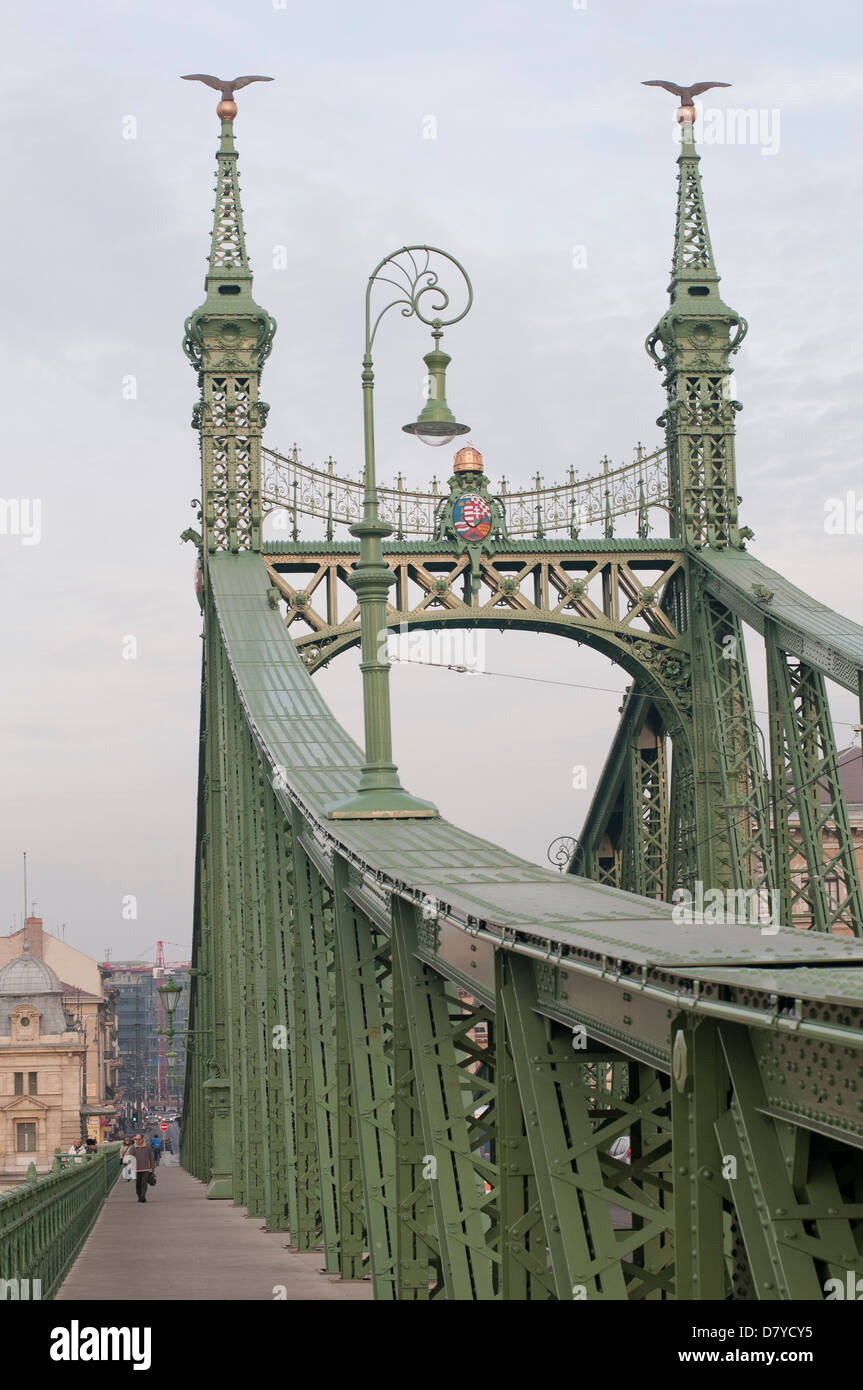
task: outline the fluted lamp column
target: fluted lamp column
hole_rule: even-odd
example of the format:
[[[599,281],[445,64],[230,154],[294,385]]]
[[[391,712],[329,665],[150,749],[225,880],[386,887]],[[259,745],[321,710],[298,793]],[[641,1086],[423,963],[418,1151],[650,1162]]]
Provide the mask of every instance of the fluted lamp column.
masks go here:
[[[365,748],[365,757],[356,793],[327,810],[332,819],[405,819],[437,817],[436,806],[412,796],[402,788],[393,758],[387,644],[387,592],[396,577],[383,558],[382,540],[392,534],[392,527],[380,518],[376,485],[373,400],[374,382],[372,348],[379,323],[388,310],[398,305],[404,318],[414,316],[431,328],[435,347],[424,358],[428,373],[428,398],[417,420],[403,429],[435,447],[469,431],[469,426],[458,423],[446,403],[445,373],[451,359],[439,346],[443,328],[464,318],[472,304],[472,287],[464,269],[453,257],[435,247],[405,247],[383,259],[369,278],[366,294],[366,331],[362,373],[364,433],[364,503],[362,519],[349,529],[360,541],[360,560],[347,582],[357,595],[360,616]],[[455,267],[464,281],[468,299],[459,314],[446,316],[451,301],[432,265],[432,257],[441,257]],[[393,285],[399,293],[371,320],[371,297],[375,284]],[[426,316],[424,298],[428,295],[434,296],[428,303],[431,317]]]

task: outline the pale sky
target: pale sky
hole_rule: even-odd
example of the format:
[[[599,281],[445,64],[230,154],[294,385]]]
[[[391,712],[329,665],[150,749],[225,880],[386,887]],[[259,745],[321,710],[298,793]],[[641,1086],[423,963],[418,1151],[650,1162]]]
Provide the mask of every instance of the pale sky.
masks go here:
[[[751,323],[736,369],[740,518],[757,533],[751,551],[813,594],[860,621],[860,536],[825,534],[825,502],[857,488],[861,496],[859,228],[863,219],[858,157],[863,89],[858,4],[762,0],[586,0],[442,0],[438,3],[148,3],[6,6],[5,429],[2,498],[40,504],[40,543],[0,533],[3,645],[0,930],[21,922],[21,851],[30,855],[30,893],[48,928],[93,955],[138,956],[160,938],[184,948],[191,940],[200,641],[191,547],[178,544],[200,490],[196,438],[188,424],[198,388],[181,350],[184,318],[202,301],[218,129],[213,91],[178,79],[185,72],[268,73],[277,80],[240,91],[236,135],[255,295],[280,324],[261,388],[272,407],[265,442],[318,462],[330,454],[354,477],[361,466],[360,368],[364,282],[379,258],[408,241],[442,245],[467,265],[477,295],[470,316],[448,334],[450,400],[494,475],[525,485],[538,469],[548,482],[659,442],[663,390],[642,344],[666,306],[675,199],[674,98],[639,84],[647,78],[734,83],[703,98],[708,110],[759,109],[764,139],[703,146],[702,172],[723,297]],[[534,683],[395,666],[392,679],[396,760],[409,790],[434,800],[451,820],[542,863],[550,839],[578,832],[617,719],[617,696],[538,683],[543,680],[625,689],[627,674],[575,642],[487,634],[486,668],[535,677]],[[418,410],[425,332],[395,316],[382,327],[376,352],[378,476],[422,487],[446,462],[400,432]],[[360,734],[358,670],[350,653],[316,679],[353,735]],[[834,705],[839,746],[849,743],[856,702],[840,691]],[[756,705],[765,707],[757,643],[752,652]],[[587,765],[589,790],[572,790],[572,768]],[[122,920],[123,896],[137,897],[137,920]],[[465,727],[476,739],[469,767],[461,757]],[[273,247],[288,247],[288,268],[274,269]],[[137,659],[122,659],[127,636],[137,639]],[[573,247],[585,247],[586,266],[573,268]]]

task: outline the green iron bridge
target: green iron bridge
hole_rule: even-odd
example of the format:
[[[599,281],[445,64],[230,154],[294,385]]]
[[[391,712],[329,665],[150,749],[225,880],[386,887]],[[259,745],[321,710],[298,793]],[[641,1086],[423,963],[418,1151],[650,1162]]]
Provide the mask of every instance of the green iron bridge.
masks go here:
[[[377,1299],[824,1300],[827,1281],[863,1271],[863,903],[827,695],[827,681],[861,694],[863,628],[827,609],[754,558],[739,518],[729,364],[747,325],[720,297],[691,122],[683,119],[670,303],[646,344],[665,384],[664,445],[586,479],[491,493],[475,451],[447,483],[424,494],[362,484],[263,448],[260,379],[276,325],[252,297],[231,119],[222,119],[207,298],[186,323],[185,347],[201,386],[192,419],[201,447],[200,529],[185,533],[199,547],[204,633],[194,946],[182,1154],[189,1172],[305,1251],[322,1246],[327,1269],[350,1281],[370,1275]],[[314,671],[361,642],[367,694],[365,784],[386,770],[386,658],[372,656],[381,628],[503,626],[564,635],[605,653],[632,677],[618,731],[566,874],[539,868],[427,811],[347,813],[365,758],[316,691]],[[750,693],[744,623],[766,647],[770,737],[763,757]],[[405,308],[434,327],[429,376],[443,384],[440,320],[420,313],[429,266],[407,249]],[[759,908],[718,922],[670,906],[681,890]],[[364,363],[367,461],[371,445],[371,338]],[[443,391],[420,416],[443,433]],[[669,536],[650,534],[661,515]]]

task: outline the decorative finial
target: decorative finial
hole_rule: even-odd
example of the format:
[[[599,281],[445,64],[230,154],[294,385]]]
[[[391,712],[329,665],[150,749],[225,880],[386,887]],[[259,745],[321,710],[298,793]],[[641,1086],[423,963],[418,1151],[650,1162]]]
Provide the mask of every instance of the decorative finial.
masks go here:
[[[661,80],[652,80],[641,83],[644,85],[659,86],[679,97],[681,103],[677,113],[677,119],[679,123],[694,124],[697,115],[694,105],[694,97],[714,87],[729,87],[731,84],[725,82],[711,81],[700,82],[687,87],[681,86],[673,82]]]
[[[474,472],[478,473],[483,471],[483,463],[482,454],[472,446],[468,444],[457,451],[454,457],[454,473],[465,472]]]
[[[183,75],[182,80],[197,80],[221,92],[222,99],[218,104],[216,110],[220,119],[230,121],[237,116],[237,105],[233,99],[234,91],[254,82],[275,80],[270,77],[257,75],[243,76],[230,80],[223,80],[211,75],[197,74]]]

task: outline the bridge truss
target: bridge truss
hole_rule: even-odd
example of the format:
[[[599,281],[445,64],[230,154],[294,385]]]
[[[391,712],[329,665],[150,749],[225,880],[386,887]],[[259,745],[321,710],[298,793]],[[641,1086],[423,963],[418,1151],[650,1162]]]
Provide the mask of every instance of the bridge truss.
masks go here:
[[[216,1198],[232,1199],[305,1250],[322,1246],[327,1268],[350,1280],[370,1274],[378,1299],[824,1299],[828,1280],[863,1273],[863,916],[858,872],[827,700],[826,679],[860,692],[863,629],[820,606],[748,554],[738,521],[728,360],[746,325],[719,297],[693,142],[683,141],[671,306],[647,344],[665,377],[668,540],[649,538],[641,513],[638,538],[576,536],[508,535],[481,557],[474,586],[464,558],[438,534],[389,542],[384,557],[396,575],[389,625],[523,627],[588,641],[632,674],[621,722],[569,873],[547,872],[440,819],[372,822],[328,819],[326,807],[354,791],[361,754],[320,698],[311,673],[360,637],[344,584],[358,555],[351,542],[264,541],[260,377],[276,325],[251,297],[231,122],[223,120],[207,300],[186,323],[186,348],[202,387],[192,422],[200,434],[203,477],[200,546],[204,627],[195,927],[182,1160]],[[779,893],[782,922],[686,920],[667,903],[676,889],[733,899],[762,890]],[[770,686],[769,767],[759,751],[742,624],[764,639]]]

